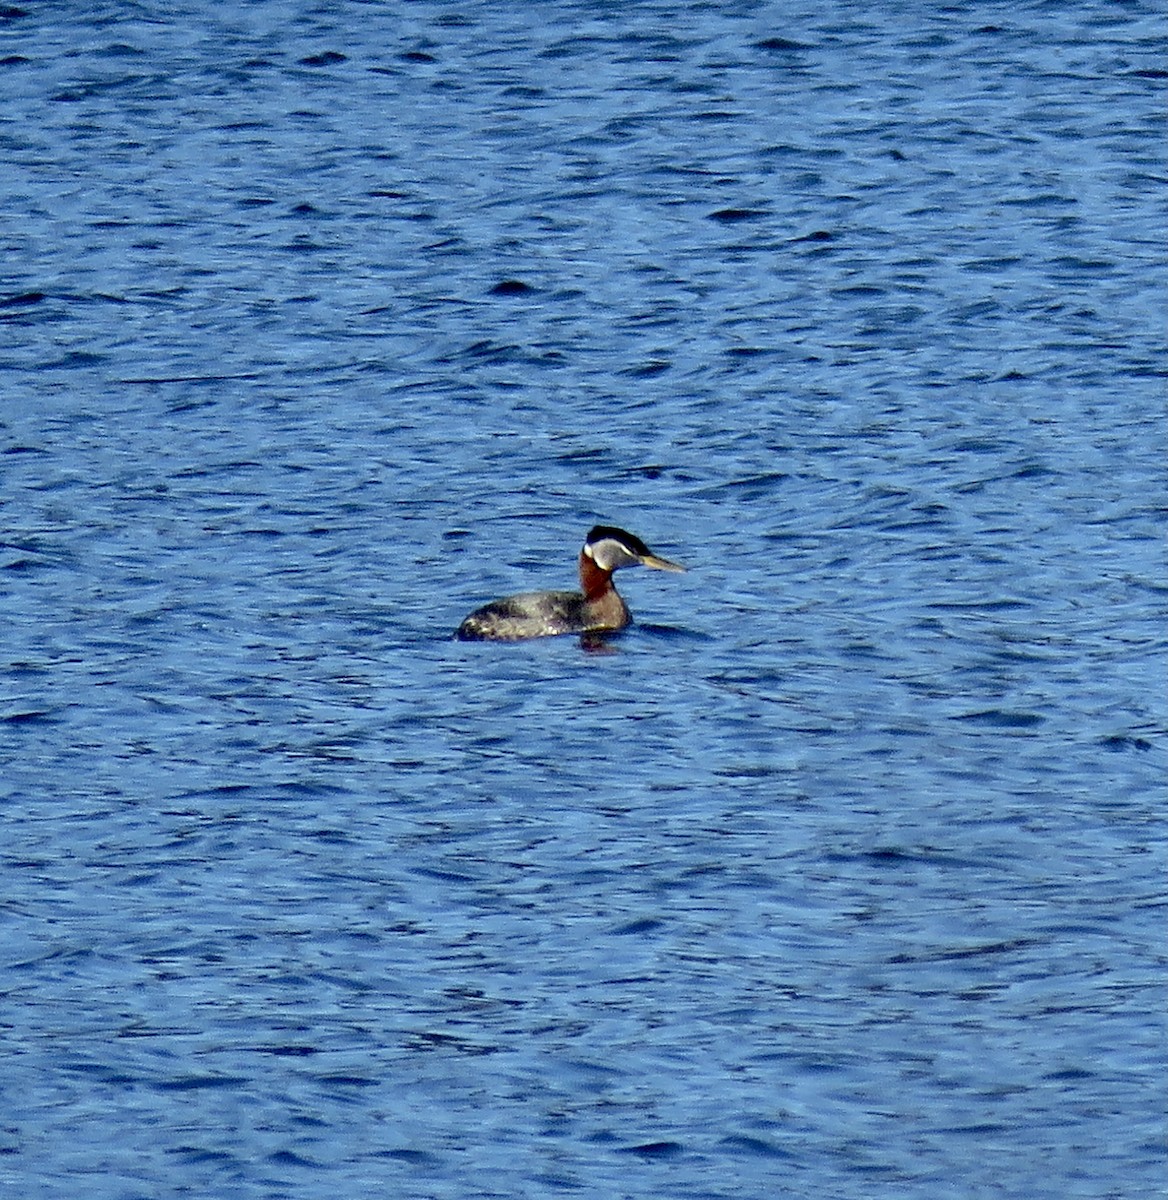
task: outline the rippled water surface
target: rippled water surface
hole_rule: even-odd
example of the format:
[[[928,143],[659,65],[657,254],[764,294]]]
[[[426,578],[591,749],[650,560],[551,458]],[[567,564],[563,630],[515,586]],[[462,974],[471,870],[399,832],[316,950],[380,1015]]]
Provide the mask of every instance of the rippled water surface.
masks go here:
[[[3,844],[0,848],[0,1185],[13,1197],[419,1197],[1142,1197],[1162,1194],[1165,1153],[1165,424],[1165,26],[1154,4],[772,5],[383,3],[210,5],[28,3],[0,8],[0,430]],[[503,646],[450,640],[465,612],[506,592],[571,585],[582,535],[596,521],[627,526],[690,573],[620,576],[638,625],[598,650],[570,638]]]

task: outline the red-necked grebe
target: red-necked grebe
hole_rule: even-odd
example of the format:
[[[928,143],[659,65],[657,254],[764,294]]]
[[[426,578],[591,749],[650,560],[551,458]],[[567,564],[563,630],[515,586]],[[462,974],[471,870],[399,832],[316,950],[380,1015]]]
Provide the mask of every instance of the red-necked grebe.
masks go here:
[[[458,640],[520,640],[571,633],[599,633],[622,629],[632,621],[629,610],[612,583],[613,571],[638,564],[655,569],[681,573],[684,568],[652,553],[641,539],[619,528],[597,525],[588,534],[579,558],[580,592],[552,591],[519,594],[492,602],[473,612],[462,623],[456,633]]]

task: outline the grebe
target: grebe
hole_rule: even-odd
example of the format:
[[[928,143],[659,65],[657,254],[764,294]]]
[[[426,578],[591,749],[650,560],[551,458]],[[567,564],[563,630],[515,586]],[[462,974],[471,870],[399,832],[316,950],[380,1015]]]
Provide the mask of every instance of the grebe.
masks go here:
[[[554,591],[519,594],[492,602],[471,613],[461,624],[456,634],[458,640],[496,640],[513,641],[571,633],[607,632],[622,629],[631,622],[631,613],[611,582],[613,572],[620,568],[640,564],[650,568],[681,573],[685,568],[652,553],[640,539],[619,528],[597,525],[588,534],[579,557],[580,592]]]

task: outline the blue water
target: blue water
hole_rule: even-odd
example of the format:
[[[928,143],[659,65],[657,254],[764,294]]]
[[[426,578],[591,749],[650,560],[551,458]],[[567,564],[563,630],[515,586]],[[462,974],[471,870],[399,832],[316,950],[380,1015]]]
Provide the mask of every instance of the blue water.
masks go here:
[[[0,9],[0,433],[3,828],[0,865],[0,1191],[24,1198],[296,1197],[1051,1198],[1164,1196],[1167,975],[1164,778],[1168,755],[1165,356],[1165,26],[1153,3],[919,5],[344,3],[180,3],[170,5],[27,3]],[[582,535],[597,521],[627,526],[690,573],[620,576],[638,624],[600,653],[569,638],[508,647],[450,640],[464,613],[505,592],[571,585]]]

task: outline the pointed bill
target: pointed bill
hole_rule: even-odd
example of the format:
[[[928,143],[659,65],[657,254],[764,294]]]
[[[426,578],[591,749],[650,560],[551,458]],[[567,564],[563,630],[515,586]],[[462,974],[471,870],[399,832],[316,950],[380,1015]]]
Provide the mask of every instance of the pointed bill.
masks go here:
[[[643,566],[655,569],[672,572],[684,573],[687,570],[681,565],[653,554],[649,554],[640,557],[639,561]]]

